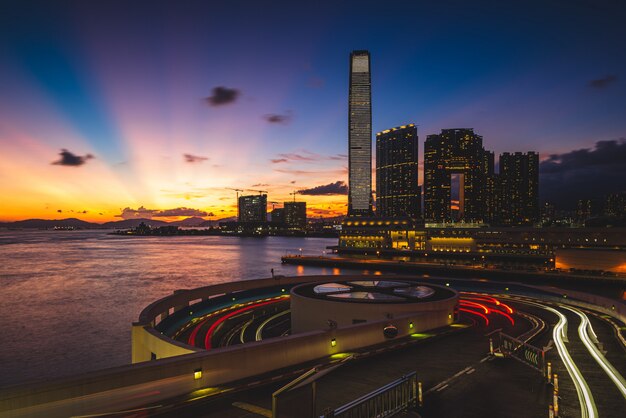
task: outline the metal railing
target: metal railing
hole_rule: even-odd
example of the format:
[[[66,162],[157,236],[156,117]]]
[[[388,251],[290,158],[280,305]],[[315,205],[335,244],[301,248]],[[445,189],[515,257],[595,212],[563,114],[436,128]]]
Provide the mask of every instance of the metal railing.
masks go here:
[[[322,416],[325,418],[349,418],[386,417],[417,406],[417,383],[416,372],[412,372],[353,401],[334,410]]]
[[[499,351],[506,356],[513,358],[539,371],[545,375],[546,371],[545,351],[541,349],[504,333],[500,331],[499,334],[500,340]]]

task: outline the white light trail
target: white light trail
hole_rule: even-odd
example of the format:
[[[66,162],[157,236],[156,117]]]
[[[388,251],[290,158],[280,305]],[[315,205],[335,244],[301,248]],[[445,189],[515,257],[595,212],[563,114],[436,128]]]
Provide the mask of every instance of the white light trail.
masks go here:
[[[559,321],[553,330],[553,338],[558,352],[565,365],[567,370],[575,385],[581,408],[581,417],[586,418],[598,418],[597,409],[591,392],[585,380],[570,355],[564,343],[563,338],[565,335],[564,330],[567,323],[567,318],[559,311],[543,304],[543,308],[555,314],[559,317]]]
[[[578,315],[581,319],[581,323],[578,329],[578,334],[589,352],[596,361],[614,383],[625,399],[626,397],[626,382],[623,377],[604,356],[593,343],[588,333],[589,329],[597,341],[597,338],[592,326],[586,314],[575,308],[564,307]]]

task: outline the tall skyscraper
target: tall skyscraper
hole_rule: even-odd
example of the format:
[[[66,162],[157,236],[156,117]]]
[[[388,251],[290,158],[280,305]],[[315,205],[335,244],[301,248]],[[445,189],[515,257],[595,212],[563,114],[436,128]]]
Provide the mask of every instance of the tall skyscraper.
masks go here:
[[[267,195],[263,194],[255,195],[240,196],[238,202],[238,222],[267,222]]]
[[[424,144],[424,221],[437,223],[457,221],[470,222],[483,222],[486,217],[485,198],[486,190],[486,174],[489,169],[489,158],[482,145],[482,136],[475,134],[472,129],[443,129],[439,135],[429,135]]]
[[[376,210],[378,215],[384,217],[410,217],[414,219],[421,218],[421,202],[420,189],[418,185],[418,142],[417,129],[413,123],[405,126],[389,129],[376,134]]]
[[[371,92],[370,55],[368,51],[353,51],[350,56],[349,112],[349,183],[348,216],[370,216],[372,212],[372,201],[371,154],[372,139],[371,116]]]
[[[539,203],[538,190],[539,176],[538,172],[539,166],[539,155],[535,152],[522,153],[517,152],[513,153],[504,153],[500,155],[499,164],[499,175],[501,186],[501,223],[508,225],[530,225],[539,222]]]
[[[290,229],[302,230],[303,232],[306,228],[306,224],[307,220],[306,213],[306,202],[284,202],[284,222],[286,227]]]

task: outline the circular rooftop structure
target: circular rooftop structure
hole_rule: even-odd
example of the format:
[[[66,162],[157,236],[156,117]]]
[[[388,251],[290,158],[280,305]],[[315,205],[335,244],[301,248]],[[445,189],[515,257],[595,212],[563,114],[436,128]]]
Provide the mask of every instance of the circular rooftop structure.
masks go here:
[[[416,314],[438,318],[437,323],[443,326],[452,322],[454,318],[454,311],[458,298],[457,292],[449,288],[427,283],[422,283],[408,279],[378,280],[363,277],[362,279],[344,280],[302,284],[291,289],[292,332],[301,332],[328,327],[329,323],[344,326]]]
[[[353,280],[351,281],[341,281],[318,284],[308,284],[297,286],[293,291],[296,295],[318,299],[333,300],[348,302],[369,303],[413,303],[450,298],[454,296],[456,292],[444,287],[402,280]]]
[[[313,288],[314,295],[332,299],[340,299],[346,301],[374,302],[383,303],[388,302],[392,303],[413,302],[433,296],[436,290],[431,287],[402,281],[374,280],[359,280],[342,283],[328,283],[317,285]]]

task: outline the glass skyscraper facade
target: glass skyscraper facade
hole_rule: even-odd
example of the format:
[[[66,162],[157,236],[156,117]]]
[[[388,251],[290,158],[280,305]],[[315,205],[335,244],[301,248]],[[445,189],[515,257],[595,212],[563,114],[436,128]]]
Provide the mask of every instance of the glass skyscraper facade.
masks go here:
[[[353,51],[350,56],[349,110],[349,183],[348,216],[372,216],[372,192],[371,187],[372,183],[371,160],[372,135],[371,118],[371,92],[370,55],[368,51]]]
[[[376,134],[376,211],[379,216],[386,217],[409,217],[415,219],[421,218],[421,203],[420,188],[418,184],[418,142],[417,129],[413,123],[405,126],[388,129]]]

